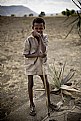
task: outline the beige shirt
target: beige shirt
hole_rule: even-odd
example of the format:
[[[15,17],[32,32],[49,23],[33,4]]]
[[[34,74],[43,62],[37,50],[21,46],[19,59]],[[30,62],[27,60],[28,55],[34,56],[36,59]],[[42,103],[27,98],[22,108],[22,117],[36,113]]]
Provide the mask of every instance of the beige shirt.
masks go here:
[[[47,62],[47,57],[43,58],[37,57],[39,58],[35,57],[33,58],[25,58],[25,62],[26,72],[27,75],[44,75],[42,74],[46,73],[45,67]],[[22,54],[32,54],[36,52],[38,48],[38,42],[36,38],[35,39],[32,35],[28,37],[25,41],[24,53]],[[48,39],[46,34],[44,34],[42,38],[44,43],[47,49],[47,47]],[[46,52],[47,54],[47,50],[46,48]]]

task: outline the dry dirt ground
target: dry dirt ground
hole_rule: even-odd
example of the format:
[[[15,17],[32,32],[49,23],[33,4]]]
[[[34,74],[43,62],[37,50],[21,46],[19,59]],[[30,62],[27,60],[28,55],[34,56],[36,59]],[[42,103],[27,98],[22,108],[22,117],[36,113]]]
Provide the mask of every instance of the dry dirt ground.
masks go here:
[[[23,54],[24,41],[30,33],[31,31],[31,25],[33,18],[34,17],[30,17],[24,18],[26,17],[21,18],[13,17],[0,17],[0,106],[1,104],[0,113],[0,117],[3,118],[24,104],[30,99],[28,99],[27,84],[27,78],[25,74],[24,63],[24,58],[22,52]],[[48,35],[49,40],[48,47],[48,62],[49,66],[51,66],[55,59],[55,65],[58,70],[59,70],[59,63],[63,63],[66,61],[65,73],[67,73],[70,69],[74,69],[77,71],[76,72],[72,80],[74,84],[75,82],[78,89],[79,88],[80,90],[81,84],[81,39],[78,35],[76,26],[66,39],[64,39],[67,34],[71,28],[72,27],[67,25],[75,18],[69,18],[69,19],[65,21],[66,18],[64,17],[45,17],[46,24],[46,28],[45,33],[49,34]],[[39,77],[34,77],[34,89],[41,88],[42,88],[42,82],[41,82]],[[39,96],[43,93],[41,91],[37,92],[38,91],[34,91],[34,97],[36,98],[41,97]],[[53,81],[49,79],[50,84]]]

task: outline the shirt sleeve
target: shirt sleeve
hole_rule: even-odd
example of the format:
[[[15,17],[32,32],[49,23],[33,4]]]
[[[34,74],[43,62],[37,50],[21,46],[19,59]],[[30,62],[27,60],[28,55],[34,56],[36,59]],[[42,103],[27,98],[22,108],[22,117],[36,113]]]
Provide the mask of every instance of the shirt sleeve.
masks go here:
[[[24,49],[23,56],[25,54],[29,54],[30,49],[30,45],[28,39],[29,38],[27,38],[24,43],[26,43],[24,45]]]

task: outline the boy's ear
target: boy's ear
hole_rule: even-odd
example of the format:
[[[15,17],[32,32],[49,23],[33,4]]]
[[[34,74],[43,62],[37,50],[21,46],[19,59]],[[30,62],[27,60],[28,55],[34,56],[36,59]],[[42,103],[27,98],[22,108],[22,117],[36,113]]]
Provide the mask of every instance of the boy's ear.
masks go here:
[[[34,26],[32,26],[32,29],[34,29]]]

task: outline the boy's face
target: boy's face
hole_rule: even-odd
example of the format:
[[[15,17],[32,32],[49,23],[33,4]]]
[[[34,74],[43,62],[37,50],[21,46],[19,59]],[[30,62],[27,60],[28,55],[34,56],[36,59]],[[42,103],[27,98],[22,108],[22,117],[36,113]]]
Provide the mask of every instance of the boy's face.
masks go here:
[[[44,24],[42,23],[34,23],[34,26],[32,27],[34,31],[39,32],[37,33],[43,34],[43,32],[45,28]]]

